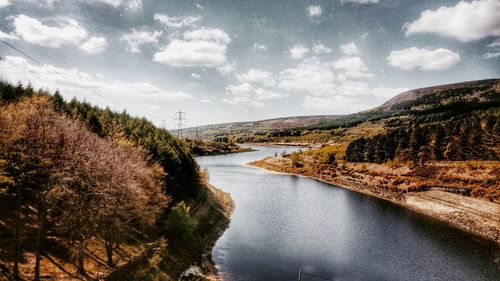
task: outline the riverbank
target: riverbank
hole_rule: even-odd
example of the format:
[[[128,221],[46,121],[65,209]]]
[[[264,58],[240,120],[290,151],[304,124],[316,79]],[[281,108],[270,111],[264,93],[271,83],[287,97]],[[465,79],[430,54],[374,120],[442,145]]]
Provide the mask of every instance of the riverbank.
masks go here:
[[[208,156],[228,154],[235,153],[255,151],[253,149],[249,148],[242,147],[236,144],[232,143],[219,142],[207,141],[201,141],[186,139],[186,142],[189,148],[192,155],[195,156]]]
[[[395,168],[394,173],[404,180],[400,184],[401,188],[387,188],[387,171],[381,172],[381,168],[388,169],[376,164],[365,165],[361,167],[354,166],[355,164],[330,165],[316,163],[312,161],[303,160],[298,168],[293,166],[289,157],[269,157],[262,160],[254,161],[250,165],[268,170],[304,176],[380,198],[440,220],[445,222],[452,226],[492,241],[500,246],[500,224],[500,204],[487,201],[483,199],[469,197],[437,190],[421,191],[415,191],[412,187],[412,180],[417,181],[422,184],[422,179],[416,176],[411,176],[411,171],[404,167]]]
[[[116,270],[105,279],[108,281],[144,280],[153,277],[157,280],[221,280],[214,262],[211,255],[212,249],[219,238],[224,232],[228,226],[230,221],[230,217],[234,209],[234,203],[229,194],[222,191],[209,184],[206,185],[207,196],[205,202],[192,211],[192,216],[197,222],[198,227],[192,238],[181,245],[172,248],[167,246],[164,241],[159,241],[150,244],[144,252],[128,263]]]

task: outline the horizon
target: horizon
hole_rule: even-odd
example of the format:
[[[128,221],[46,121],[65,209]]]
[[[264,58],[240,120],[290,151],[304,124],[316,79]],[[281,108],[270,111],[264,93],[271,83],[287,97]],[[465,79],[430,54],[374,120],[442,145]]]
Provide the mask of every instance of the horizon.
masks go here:
[[[302,116],[345,115],[367,110],[382,104],[399,93],[420,88],[500,77],[500,2],[492,0],[472,1],[391,1],[383,0],[299,1],[186,1],[92,0],[64,1],[58,0],[0,0],[0,77],[11,82],[31,83],[35,88],[43,87],[53,92],[58,88],[65,99],[77,98],[98,106],[148,118],[157,126],[174,127],[175,112],[181,110],[186,113],[187,128],[225,123],[244,122]]]

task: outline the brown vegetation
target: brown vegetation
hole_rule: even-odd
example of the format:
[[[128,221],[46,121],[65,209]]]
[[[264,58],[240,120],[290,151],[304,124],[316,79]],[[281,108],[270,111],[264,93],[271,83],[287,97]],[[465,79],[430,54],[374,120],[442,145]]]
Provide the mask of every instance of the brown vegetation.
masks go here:
[[[299,166],[294,165],[290,155],[271,157],[251,163],[252,165],[274,171],[297,174],[307,176],[330,183],[382,198],[444,220],[456,226],[500,243],[500,227],[498,223],[500,211],[500,165],[499,161],[431,162],[424,166],[410,166],[404,163],[394,161],[385,164],[369,163],[351,163],[343,161],[332,163],[326,163],[316,158],[317,155],[323,155],[323,153],[306,152]],[[437,202],[435,198],[431,198],[426,195],[441,189],[440,198],[450,197],[452,192],[471,195],[471,197],[460,195],[452,202],[446,203],[444,199]],[[477,206],[487,206],[491,209],[489,212],[479,211],[477,207],[465,208],[466,204],[470,206],[472,201]],[[433,207],[428,207],[429,202],[440,205],[445,205],[449,208],[445,210],[437,210]],[[492,218],[489,213],[498,214]]]
[[[3,161],[4,180],[2,186],[7,189],[4,201],[13,195],[16,199],[14,225],[6,226],[7,235],[14,229],[13,277],[23,275],[19,268],[19,258],[34,255],[33,280],[40,280],[41,258],[56,254],[67,256],[69,261],[75,264],[78,274],[85,276],[85,260],[90,258],[88,254],[88,242],[101,240],[105,243],[107,266],[114,267],[113,255],[120,243],[137,235],[142,236],[146,235],[148,227],[152,226],[169,200],[162,192],[159,179],[163,170],[149,164],[145,153],[133,147],[124,147],[110,141],[100,138],[86,129],[83,125],[58,114],[52,108],[52,103],[47,97],[37,96],[3,106],[0,115],[0,157]],[[51,241],[56,245],[50,249],[58,249],[57,253],[51,253],[45,244]],[[26,214],[29,210],[36,213],[34,217]],[[37,227],[23,228],[33,222]],[[34,219],[34,221],[25,220],[21,221],[22,217]]]

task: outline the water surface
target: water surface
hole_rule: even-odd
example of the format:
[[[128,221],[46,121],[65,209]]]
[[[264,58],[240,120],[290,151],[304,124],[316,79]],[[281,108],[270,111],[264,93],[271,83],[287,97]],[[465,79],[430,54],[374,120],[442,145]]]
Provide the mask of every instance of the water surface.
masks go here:
[[[500,280],[500,249],[493,244],[448,226],[443,223],[385,201],[349,190],[333,186],[307,178],[273,173],[247,166],[246,163],[279,153],[285,149],[289,152],[296,148],[270,147],[258,147],[259,151],[246,153],[202,157],[196,158],[201,166],[208,169],[211,184],[231,194],[236,207],[229,227],[214,247],[213,256],[222,276],[229,280],[297,280],[299,270],[303,271],[302,280]]]

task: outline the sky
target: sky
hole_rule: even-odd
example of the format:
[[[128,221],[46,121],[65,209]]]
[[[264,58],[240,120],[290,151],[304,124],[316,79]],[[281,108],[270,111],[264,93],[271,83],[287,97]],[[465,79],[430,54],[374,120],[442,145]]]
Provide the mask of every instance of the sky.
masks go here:
[[[125,110],[135,116],[145,116],[159,126],[174,128],[175,111],[184,111],[188,127],[227,122],[256,120],[300,115],[347,114],[372,108],[401,92],[416,88],[472,80],[500,77],[500,0],[455,1],[431,0],[183,0],[0,0],[0,78],[14,82],[31,83],[34,87],[60,91],[66,99],[76,98],[119,111]]]

